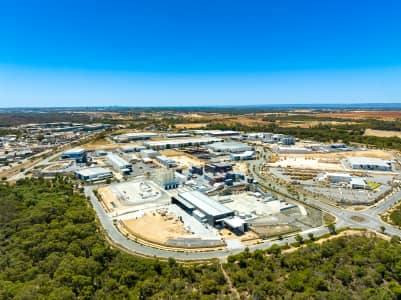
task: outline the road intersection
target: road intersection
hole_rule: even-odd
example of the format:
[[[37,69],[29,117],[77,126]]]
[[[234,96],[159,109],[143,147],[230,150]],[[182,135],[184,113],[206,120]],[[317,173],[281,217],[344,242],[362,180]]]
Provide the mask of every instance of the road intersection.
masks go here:
[[[114,245],[135,254],[151,257],[167,258],[172,257],[178,260],[185,261],[189,261],[219,259],[224,260],[229,255],[240,253],[244,248],[214,250],[198,252],[182,251],[176,251],[165,249],[161,249],[144,245],[129,239],[122,234],[114,225],[112,216],[106,213],[101,203],[93,192],[98,186],[85,186],[84,191],[91,203],[97,215],[100,222],[108,237]],[[302,203],[316,207],[323,211],[332,215],[336,218],[336,229],[342,229],[346,228],[363,229],[379,232],[384,228],[384,232],[389,235],[396,235],[401,237],[401,230],[381,220],[380,215],[401,200],[401,190],[396,188],[393,193],[369,208],[357,211],[343,208],[323,202],[311,197],[304,197]],[[251,251],[257,249],[266,249],[272,246],[273,244],[282,245],[295,242],[295,234],[278,239],[266,240],[264,242],[248,247]],[[311,232],[316,237],[329,233],[328,227],[324,226],[313,228],[301,232],[300,234],[305,240]],[[250,172],[263,184],[268,184],[258,171],[263,160],[256,160],[250,164]],[[274,187],[280,189],[280,192],[285,193],[285,186]]]

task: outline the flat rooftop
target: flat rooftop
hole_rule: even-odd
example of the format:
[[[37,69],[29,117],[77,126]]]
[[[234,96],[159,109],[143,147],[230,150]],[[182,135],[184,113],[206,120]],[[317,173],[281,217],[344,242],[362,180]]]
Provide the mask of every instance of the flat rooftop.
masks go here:
[[[63,152],[64,155],[79,154],[86,152],[86,150],[82,148],[74,148],[67,150]]]
[[[94,168],[89,168],[78,170],[77,169],[76,173],[82,176],[94,176],[107,173],[111,173],[111,171],[107,169],[98,167]]]
[[[346,157],[347,161],[351,164],[360,165],[369,165],[384,166],[388,167],[391,162],[391,161],[378,158],[364,157]]]
[[[218,216],[224,214],[233,213],[233,211],[227,207],[221,204],[215,200],[210,198],[206,195],[198,191],[189,191],[183,192],[178,194],[179,197],[185,200],[203,212],[212,216]]]
[[[113,153],[109,153],[107,156],[108,159],[117,165],[121,167],[123,167],[129,165],[130,165],[126,160],[122,158],[118,155]]]
[[[144,142],[144,146],[145,145],[149,147],[171,145],[178,144],[203,143],[209,143],[221,141],[221,139],[214,138],[210,137],[198,137],[196,138],[189,138],[171,139],[156,141],[150,141]]]

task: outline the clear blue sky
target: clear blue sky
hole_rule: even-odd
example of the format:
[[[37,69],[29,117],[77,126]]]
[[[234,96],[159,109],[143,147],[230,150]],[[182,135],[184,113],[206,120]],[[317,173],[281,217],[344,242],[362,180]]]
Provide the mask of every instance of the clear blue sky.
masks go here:
[[[0,106],[14,106],[173,105],[251,104],[304,103],[401,102],[401,1],[342,0],[244,1],[227,0],[201,1],[165,1],[39,0],[0,0]]]

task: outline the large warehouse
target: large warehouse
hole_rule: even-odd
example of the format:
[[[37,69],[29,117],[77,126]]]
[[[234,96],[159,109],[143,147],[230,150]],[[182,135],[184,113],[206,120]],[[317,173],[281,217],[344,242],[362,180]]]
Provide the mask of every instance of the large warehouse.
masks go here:
[[[252,147],[246,144],[238,142],[217,142],[206,146],[215,152],[224,152],[237,153],[241,152],[250,151],[252,150]]]
[[[213,226],[219,224],[224,225],[224,219],[230,217],[234,216],[234,211],[214,200],[210,198],[206,195],[198,191],[187,191],[179,193],[177,197],[173,197],[173,202],[201,221],[204,221]]]
[[[147,141],[142,144],[147,147],[155,150],[168,149],[177,148],[190,146],[194,146],[208,144],[215,142],[217,142],[223,140],[219,138],[205,137],[194,137],[194,138],[172,139],[156,141]]]
[[[75,172],[75,176],[80,179],[86,181],[90,182],[107,179],[107,178],[111,178],[113,175],[111,171],[103,168],[86,168],[84,169],[78,170]]]
[[[81,148],[73,148],[63,152],[61,155],[61,159],[74,159],[78,162],[86,162],[87,156],[87,152],[85,149]]]
[[[123,174],[130,174],[128,173],[132,172],[132,165],[124,159],[118,155],[113,153],[109,153],[107,156],[107,158],[108,162],[112,165],[115,170],[122,173]]]
[[[150,139],[150,138],[158,136],[159,134],[151,132],[137,132],[133,133],[129,133],[118,135],[112,138],[117,142],[126,142],[139,140],[143,140]]]
[[[379,171],[391,171],[392,169],[392,165],[391,161],[377,158],[365,157],[349,157],[345,159],[344,160],[344,164],[352,169],[370,170]]]

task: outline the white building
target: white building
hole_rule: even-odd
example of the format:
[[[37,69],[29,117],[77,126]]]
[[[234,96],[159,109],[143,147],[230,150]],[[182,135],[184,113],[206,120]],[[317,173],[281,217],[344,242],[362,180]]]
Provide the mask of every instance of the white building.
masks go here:
[[[230,159],[233,160],[251,160],[255,158],[254,151],[246,151],[242,153],[234,153],[230,154]]]
[[[331,183],[337,183],[341,182],[348,183],[351,181],[351,175],[346,173],[325,173],[324,175],[318,178],[318,181],[330,182]]]
[[[102,180],[113,177],[113,173],[110,170],[102,168],[86,168],[79,170],[75,171],[75,176],[80,179],[86,181],[90,182]]]
[[[138,140],[143,140],[150,139],[150,138],[158,136],[158,134],[157,133],[149,132],[136,132],[132,133],[128,133],[115,136],[112,138],[117,142],[126,142]]]
[[[163,155],[158,155],[160,156],[156,156],[156,158],[157,162],[168,168],[172,168],[177,166],[177,163],[173,160]]]
[[[142,158],[154,158],[160,155],[157,151],[150,149],[143,149],[145,150],[141,150],[140,153]]]
[[[172,139],[156,141],[147,141],[142,144],[148,148],[150,148],[155,150],[170,149],[184,147],[192,146],[196,146],[208,144],[215,142],[217,142],[223,140],[219,138],[205,137],[192,137],[194,138]]]
[[[254,148],[246,144],[238,142],[217,142],[209,145],[207,147],[215,152],[222,152],[237,153],[241,152],[250,151]]]
[[[343,160],[344,164],[348,166],[352,169],[368,170],[381,171],[391,171],[392,169],[392,165],[391,161],[378,158],[362,157],[349,157]]]
[[[353,189],[366,189],[367,187],[366,181],[362,178],[356,177],[352,177],[350,183],[350,187]]]
[[[132,173],[132,165],[124,159],[118,155],[113,153],[109,153],[107,156],[107,159],[108,161],[116,171],[120,172],[124,174],[129,174],[131,171]]]

